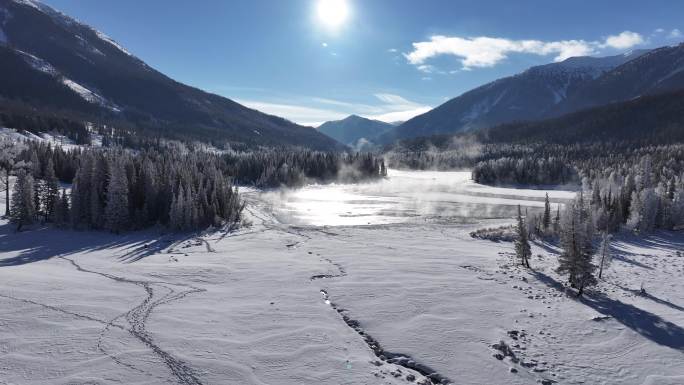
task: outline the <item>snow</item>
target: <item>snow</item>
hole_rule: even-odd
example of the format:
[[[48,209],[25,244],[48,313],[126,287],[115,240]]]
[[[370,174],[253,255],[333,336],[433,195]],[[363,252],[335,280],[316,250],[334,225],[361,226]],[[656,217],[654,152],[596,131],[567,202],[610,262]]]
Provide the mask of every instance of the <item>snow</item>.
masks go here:
[[[0,138],[7,138],[14,141],[26,141],[26,140],[42,142],[51,144],[54,147],[59,147],[65,150],[70,150],[80,148],[84,147],[83,146],[75,144],[74,141],[65,136],[54,133],[43,132],[38,135],[26,131],[20,132],[14,129],[0,127]],[[93,140],[92,146],[101,146],[101,140],[98,144],[97,140]]]
[[[59,72],[48,62],[29,53],[18,50],[14,50],[20,54],[25,61],[34,69],[52,76],[58,76]]]
[[[62,83],[81,96],[85,100],[91,103],[106,106],[110,104],[106,99],[94,92],[77,83],[72,80],[66,78],[62,78]],[[109,107],[114,110],[119,110],[115,107]]]
[[[129,56],[133,56],[133,55],[111,38],[102,32],[99,31],[91,28],[96,34],[99,38],[105,41],[113,46],[125,54]]]
[[[48,62],[27,52],[16,50],[33,69],[42,72],[59,79],[61,83],[68,87],[89,103],[97,104],[109,109],[114,112],[121,112],[120,108],[105,98],[95,92],[76,82],[64,76]]]
[[[90,29],[102,40],[113,46],[128,56],[133,56],[124,48],[111,38],[105,34],[77,20],[38,1],[32,0],[13,0],[17,3],[25,5],[44,13],[60,23],[69,26],[75,24],[77,24]]]
[[[626,385],[677,384],[684,382],[682,355],[684,348],[684,258],[675,253],[684,247],[682,234],[658,233],[644,240],[621,234],[613,249],[618,256],[599,288],[603,295],[592,295],[580,301],[564,293],[563,279],[554,273],[556,249],[551,245],[534,245],[533,271],[523,271],[512,263],[512,244],[472,239],[467,233],[479,227],[510,223],[511,218],[476,218],[470,223],[417,221],[371,226],[345,226],[325,227],[283,223],[271,210],[271,203],[258,191],[246,189],[247,216],[253,224],[238,231],[185,236],[149,231],[116,236],[104,233],[35,229],[19,233],[0,221],[0,383],[22,384],[283,384],[409,384],[407,374],[423,377],[415,371],[379,360],[360,334],[343,317],[389,352],[405,355],[458,384],[535,384],[546,378],[565,384],[622,384]],[[537,199],[543,191],[491,189],[456,175],[446,177],[453,188],[514,200]],[[502,340],[512,346],[521,363],[495,359],[492,345]],[[431,174],[403,172],[403,182],[427,183]],[[387,198],[392,184],[381,183]],[[642,282],[649,295],[637,295]],[[567,192],[549,191],[561,200]],[[397,199],[407,194],[400,189]]]
[[[101,56],[106,56],[102,52],[92,45],[85,39],[81,36],[77,34],[76,33],[75,37],[79,42],[80,45],[94,53]],[[85,58],[83,59],[87,60],[89,59]]]

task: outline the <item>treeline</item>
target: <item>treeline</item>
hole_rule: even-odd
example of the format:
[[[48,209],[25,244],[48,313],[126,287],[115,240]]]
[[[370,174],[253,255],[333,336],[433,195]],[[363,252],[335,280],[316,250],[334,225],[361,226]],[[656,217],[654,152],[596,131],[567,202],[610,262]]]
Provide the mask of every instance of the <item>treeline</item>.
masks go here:
[[[678,173],[682,171],[681,164],[684,160],[684,145],[649,145],[641,143],[622,142],[611,144],[607,143],[579,144],[568,146],[538,143],[522,145],[518,144],[484,145],[485,152],[472,168],[473,179],[479,183],[495,185],[500,184],[542,185],[574,183],[580,184],[599,177],[608,177],[603,174],[606,169],[617,169],[624,175],[627,169],[639,163],[643,156],[650,155],[657,164],[657,178],[662,171],[660,166],[667,166],[671,172]]]
[[[225,169],[222,159],[218,156],[204,152],[181,154],[170,152],[147,151],[138,153],[118,149],[84,150],[68,152],[41,144],[29,143],[16,156],[10,167],[16,176],[9,214],[10,219],[19,228],[37,222],[42,222],[81,229],[108,230],[116,233],[158,225],[175,230],[193,230],[206,228],[210,226],[233,225],[240,221],[243,204]],[[73,180],[62,180],[72,184],[70,192],[61,187],[56,172],[54,158],[68,159],[76,162]]]
[[[581,159],[574,162],[581,179],[580,201],[584,204],[593,228],[599,232],[611,233],[624,229],[644,233],[648,233],[656,229],[674,230],[684,226],[684,145],[670,145],[645,147],[618,154],[597,154],[592,158]],[[549,232],[547,219],[552,213],[546,212],[542,215],[532,216],[527,220],[530,231],[542,236]]]
[[[276,187],[283,186],[294,187],[301,186],[309,182],[327,183],[332,181],[347,182],[356,182],[380,178],[387,175],[387,170],[383,159],[368,153],[358,153],[354,154],[326,152],[305,151],[269,150],[265,151],[225,155],[224,158],[228,174],[234,177],[237,183],[262,187]]]
[[[380,178],[387,173],[383,160],[369,154],[326,153],[321,152],[274,150],[252,153],[233,153],[223,155],[205,150],[193,150],[183,143],[172,143],[136,151],[113,148],[78,148],[69,151],[40,142],[17,143],[3,139],[0,143],[0,167],[3,171],[3,183],[9,196],[9,176],[16,175],[12,204],[6,213],[19,228],[32,223],[41,222],[82,229],[107,230],[115,232],[140,229],[157,225],[176,230],[193,230],[239,222],[243,207],[235,184],[255,185],[259,187],[298,186],[308,182],[357,181]]]
[[[515,158],[511,157],[506,157],[479,162],[472,170],[472,179],[479,183],[494,185],[517,185],[522,184],[530,186],[539,186],[553,184],[559,184],[561,185],[578,182],[578,175],[574,167],[561,157],[556,156],[542,157],[535,155],[529,155],[531,156]]]

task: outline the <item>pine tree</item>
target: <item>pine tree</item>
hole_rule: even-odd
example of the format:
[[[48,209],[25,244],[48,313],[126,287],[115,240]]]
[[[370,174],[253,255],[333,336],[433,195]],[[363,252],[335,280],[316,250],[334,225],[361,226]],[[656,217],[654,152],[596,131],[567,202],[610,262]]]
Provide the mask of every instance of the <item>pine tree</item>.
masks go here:
[[[10,139],[0,139],[0,169],[5,172],[2,176],[2,181],[4,186],[5,196],[5,216],[9,218],[11,213],[10,192],[11,192],[10,181],[10,176],[14,170],[17,159],[21,153],[26,149],[26,145],[20,142],[16,142]]]
[[[520,205],[518,205],[517,230],[517,238],[515,242],[515,247],[516,255],[519,260],[524,267],[530,268],[529,258],[531,257],[531,249],[530,245],[528,241],[528,234],[521,211]]]
[[[58,199],[56,203],[54,208],[53,221],[57,226],[63,226],[69,223],[70,219],[70,214],[69,199],[66,190],[62,190],[61,196]]]
[[[14,187],[11,203],[12,207],[11,210],[10,221],[17,225],[17,231],[21,231],[23,226],[32,224],[34,222],[36,213],[34,205],[34,184],[32,175],[21,168],[17,174],[17,178]]]
[[[38,180],[34,179],[34,183],[33,198],[34,206],[36,213],[36,218],[40,219],[41,215],[45,219],[45,214],[43,197],[46,191],[46,183],[42,180]]]
[[[108,173],[109,181],[107,192],[107,200],[105,210],[105,228],[117,234],[126,229],[129,224],[128,189],[128,180],[123,165],[115,159],[109,161]]]
[[[600,258],[599,269],[599,273],[598,278],[600,279],[602,278],[602,274],[605,268],[609,267],[612,261],[612,257],[610,249],[610,245],[612,240],[612,236],[608,233],[604,232],[602,236],[602,239],[599,250]]]
[[[582,295],[586,287],[596,284],[596,280],[593,274],[596,268],[593,262],[592,230],[591,223],[587,221],[582,213],[583,207],[581,195],[573,203],[566,207],[566,211],[563,216],[563,221],[561,233],[561,242],[562,252],[559,258],[559,266],[557,270],[558,274],[568,274],[571,286],[578,289],[578,296]]]
[[[71,195],[71,210],[72,220],[75,227],[90,227],[92,223],[91,218],[92,174],[94,158],[90,152],[84,152],[81,156],[78,169],[74,178]]]
[[[52,158],[49,158],[46,167],[44,175],[45,186],[42,197],[45,221],[55,222],[55,208],[60,198],[59,195],[60,189],[59,182],[55,174],[54,165]]]
[[[109,182],[109,165],[107,160],[102,154],[98,154],[95,158],[90,175],[91,179],[90,184],[90,223],[92,228],[99,229],[105,227],[105,205],[106,207],[108,197],[107,190]]]
[[[560,209],[561,205],[559,204],[558,203],[556,214],[554,218],[554,231],[555,231],[557,235],[560,229],[560,224],[561,218]]]
[[[545,207],[543,215],[542,224],[545,231],[548,230],[551,224],[551,209],[548,192],[547,194],[546,192],[545,201]]]

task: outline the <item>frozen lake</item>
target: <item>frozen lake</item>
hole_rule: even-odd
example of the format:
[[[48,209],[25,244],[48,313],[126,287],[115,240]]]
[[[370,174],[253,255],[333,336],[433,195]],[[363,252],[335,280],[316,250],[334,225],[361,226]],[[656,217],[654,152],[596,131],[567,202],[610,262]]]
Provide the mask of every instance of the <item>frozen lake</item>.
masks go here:
[[[481,219],[510,218],[514,216],[518,205],[529,210],[540,210],[544,204],[544,197],[547,191],[552,202],[557,204],[573,198],[576,192],[564,190],[538,190],[491,187],[472,182],[470,172],[446,172],[389,170],[388,178],[374,183],[352,184],[310,185],[299,189],[264,193],[262,197],[272,205],[271,209],[282,223],[319,226],[350,226],[401,223],[415,221],[437,221],[464,222]]]

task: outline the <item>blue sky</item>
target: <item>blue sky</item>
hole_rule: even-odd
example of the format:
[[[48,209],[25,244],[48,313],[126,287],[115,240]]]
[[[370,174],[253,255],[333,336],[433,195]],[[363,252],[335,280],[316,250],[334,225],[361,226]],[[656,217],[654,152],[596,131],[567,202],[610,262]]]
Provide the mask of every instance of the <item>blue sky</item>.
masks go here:
[[[230,98],[257,109],[285,117],[298,123],[314,125],[354,113],[387,121],[404,120],[484,83],[520,72],[528,67],[582,54],[604,56],[634,49],[670,45],[684,41],[684,1],[540,0],[536,1],[406,0],[143,0],[92,1],[82,0],[44,0],[50,5],[106,33],[147,63],[177,80]]]

